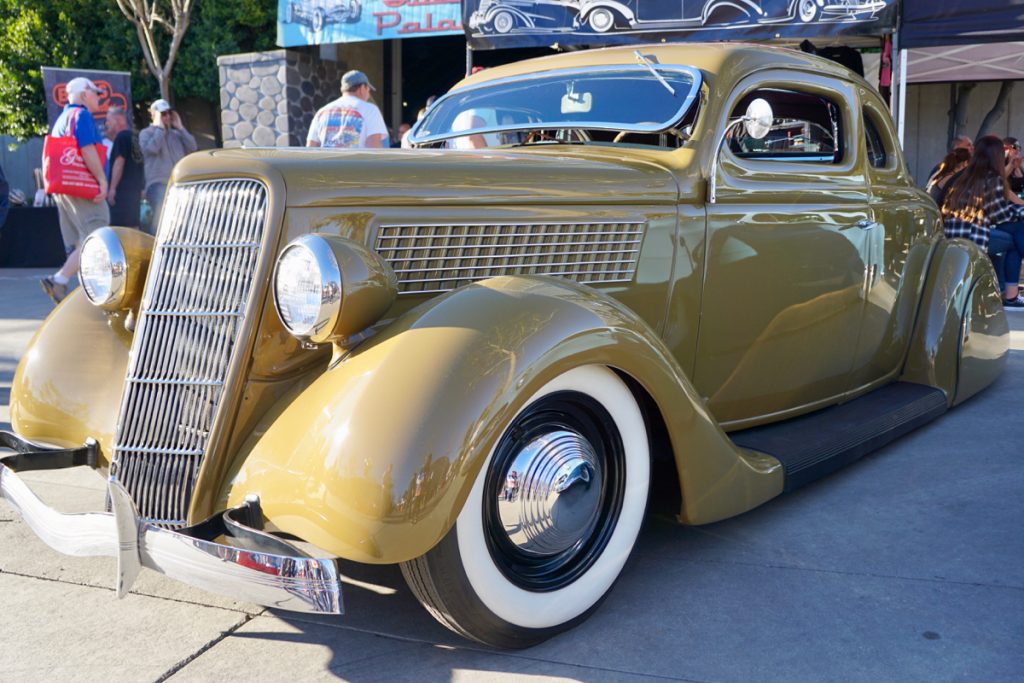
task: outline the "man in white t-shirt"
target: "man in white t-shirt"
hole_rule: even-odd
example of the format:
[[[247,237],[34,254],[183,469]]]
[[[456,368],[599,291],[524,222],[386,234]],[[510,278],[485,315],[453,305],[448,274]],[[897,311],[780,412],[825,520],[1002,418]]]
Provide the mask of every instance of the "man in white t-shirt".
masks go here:
[[[307,147],[355,148],[384,148],[388,132],[382,116],[377,106],[370,102],[371,91],[375,90],[364,73],[356,69],[344,74],[341,85],[342,96],[321,108],[314,117],[306,141]]]

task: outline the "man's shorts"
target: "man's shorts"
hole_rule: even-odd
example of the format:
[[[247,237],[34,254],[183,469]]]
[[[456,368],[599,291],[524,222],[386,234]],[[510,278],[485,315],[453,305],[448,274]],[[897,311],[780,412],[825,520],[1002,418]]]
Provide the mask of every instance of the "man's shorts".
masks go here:
[[[97,229],[110,224],[109,205],[105,202],[96,203],[90,200],[66,195],[54,194],[58,208],[60,227],[66,251],[70,253],[75,248],[81,246],[88,234]]]

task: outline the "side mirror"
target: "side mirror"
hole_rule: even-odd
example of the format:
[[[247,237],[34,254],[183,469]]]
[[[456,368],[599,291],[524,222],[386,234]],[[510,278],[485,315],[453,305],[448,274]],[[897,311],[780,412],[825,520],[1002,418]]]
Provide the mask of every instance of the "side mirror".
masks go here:
[[[767,101],[761,98],[756,98],[750,102],[744,116],[730,121],[720,137],[716,146],[708,184],[709,203],[716,203],[717,176],[720,156],[724,142],[730,131],[742,123],[746,133],[750,137],[756,139],[763,139],[770,131],[774,118],[771,106]]]
[[[767,101],[761,98],[757,98],[750,102],[745,115],[742,120],[747,135],[755,139],[762,139],[767,135],[771,128],[774,118],[771,106]]]

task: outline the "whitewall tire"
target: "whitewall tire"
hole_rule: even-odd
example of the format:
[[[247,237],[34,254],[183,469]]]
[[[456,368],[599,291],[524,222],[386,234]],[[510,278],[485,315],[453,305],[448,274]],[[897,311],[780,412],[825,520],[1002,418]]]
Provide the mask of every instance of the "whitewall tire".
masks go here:
[[[634,545],[644,517],[649,489],[650,463],[646,424],[630,389],[614,372],[602,366],[585,366],[568,371],[547,384],[524,404],[486,459],[451,532],[425,556],[403,564],[401,569],[414,593],[431,613],[455,632],[489,645],[508,648],[528,647],[580,623],[596,608],[618,577]]]

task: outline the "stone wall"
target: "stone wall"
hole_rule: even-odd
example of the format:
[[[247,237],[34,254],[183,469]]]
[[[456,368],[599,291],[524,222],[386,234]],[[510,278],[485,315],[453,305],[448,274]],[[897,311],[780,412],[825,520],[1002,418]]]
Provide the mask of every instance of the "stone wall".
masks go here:
[[[221,123],[222,143],[225,148],[245,146],[302,146],[311,121],[319,107],[338,97],[342,67],[340,63],[321,59],[311,51],[282,49],[264,52],[221,56],[218,60],[221,94]]]

